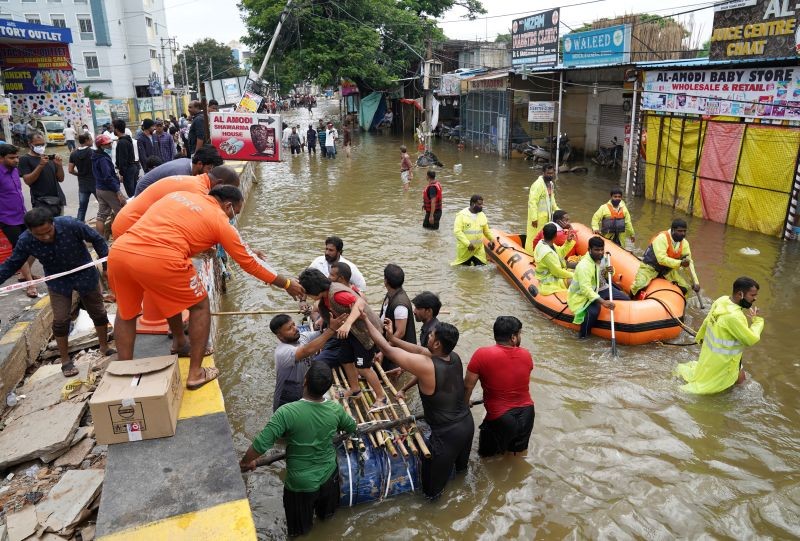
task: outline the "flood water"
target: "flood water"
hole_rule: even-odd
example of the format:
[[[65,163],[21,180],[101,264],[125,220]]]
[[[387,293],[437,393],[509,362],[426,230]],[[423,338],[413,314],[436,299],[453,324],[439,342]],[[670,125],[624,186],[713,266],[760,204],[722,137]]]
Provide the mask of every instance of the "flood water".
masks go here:
[[[757,304],[767,319],[761,342],[744,353],[747,383],[713,398],[683,394],[671,374],[675,364],[693,359],[699,348],[652,345],[621,348],[618,360],[609,356],[609,343],[597,338],[579,343],[574,333],[548,322],[491,264],[481,268],[450,267],[455,251],[451,227],[456,212],[467,205],[471,193],[482,193],[490,227],[516,231],[524,228],[528,188],[536,174],[523,160],[505,160],[456,149],[453,144],[436,142],[434,150],[446,167],[438,175],[444,189],[443,226],[437,233],[422,229],[421,193],[425,170],[417,170],[410,192],[403,192],[399,177],[399,145],[415,146],[410,138],[357,134],[350,160],[341,151],[333,161],[306,155],[264,167],[238,223],[244,239],[267,253],[274,268],[296,275],[324,250],[324,238],[332,233],[344,238],[346,257],[358,265],[367,280],[367,297],[376,304],[384,296],[382,268],[391,261],[406,270],[405,290],[412,296],[425,289],[438,293],[448,314],[439,318],[457,325],[462,335],[456,350],[466,363],[476,348],[492,344],[492,325],[497,315],[516,315],[523,323],[523,345],[531,350],[536,365],[529,385],[536,404],[536,420],[527,457],[480,459],[473,453],[468,473],[449,483],[442,498],[431,505],[417,493],[339,511],[332,520],[315,524],[311,538],[405,539],[714,538],[797,538],[800,534],[800,423],[797,339],[800,245],[689,217],[689,236],[706,303],[728,292],[734,279],[745,273],[762,284]],[[274,385],[273,351],[277,343],[268,326],[270,315],[220,320],[216,355],[237,451],[243,452],[270,417]],[[247,476],[247,487],[260,539],[278,539],[286,536],[281,497],[283,466],[279,463]],[[560,175],[556,200],[578,222],[587,223],[616,181],[605,173],[582,176]],[[284,293],[265,286],[235,266],[223,310],[296,309],[297,304]],[[629,197],[640,254],[652,234],[667,228],[675,212],[668,207]],[[704,315],[695,301],[687,311],[687,324],[698,329]],[[477,427],[485,414],[482,406],[472,408]],[[288,117],[307,126],[307,111]],[[743,247],[760,249],[760,256],[740,255]],[[452,173],[456,162],[464,165],[461,174]]]

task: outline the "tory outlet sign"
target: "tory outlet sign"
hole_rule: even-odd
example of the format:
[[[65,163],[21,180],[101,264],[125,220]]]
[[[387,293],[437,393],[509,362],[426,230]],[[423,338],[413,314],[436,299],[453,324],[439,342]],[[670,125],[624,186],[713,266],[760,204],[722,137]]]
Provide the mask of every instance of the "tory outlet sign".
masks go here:
[[[0,38],[8,38],[37,41],[42,41],[66,43],[72,43],[72,37],[70,29],[46,25],[19,22],[6,19],[0,19]]]
[[[582,66],[613,63],[628,63],[630,59],[631,25],[618,25],[610,27],[582,32],[569,34],[564,37],[563,44],[563,65],[568,66]]]

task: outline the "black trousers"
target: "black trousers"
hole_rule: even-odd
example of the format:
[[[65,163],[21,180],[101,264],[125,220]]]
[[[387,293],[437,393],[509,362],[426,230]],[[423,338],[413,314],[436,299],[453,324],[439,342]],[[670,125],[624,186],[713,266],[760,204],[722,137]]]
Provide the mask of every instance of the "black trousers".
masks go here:
[[[427,444],[431,452],[431,458],[421,460],[421,476],[423,491],[426,497],[430,499],[436,499],[442,494],[443,490],[453,471],[460,473],[467,469],[468,461],[474,433],[474,423],[471,413],[461,420],[444,426],[431,427],[431,434]]]
[[[510,409],[497,419],[486,420],[480,425],[478,454],[482,457],[487,457],[508,452],[519,452],[527,450],[531,433],[533,428],[535,416],[535,410],[534,405]]]
[[[314,514],[320,521],[333,516],[339,504],[340,492],[339,472],[337,467],[333,474],[315,492],[295,492],[284,488],[283,501],[289,538],[307,534],[312,529]]]
[[[587,337],[596,323],[599,315],[601,306],[599,301],[595,301],[587,307],[585,318],[581,324],[579,336],[580,338]],[[629,296],[615,286],[613,286],[613,300],[630,300]],[[598,291],[598,295],[604,300],[608,300],[608,287]]]
[[[429,217],[429,213],[425,212],[423,219],[423,224],[422,224],[424,228],[429,229],[438,230],[440,221],[442,215],[442,211],[442,209],[434,210],[434,220],[433,224],[429,223],[428,219]]]

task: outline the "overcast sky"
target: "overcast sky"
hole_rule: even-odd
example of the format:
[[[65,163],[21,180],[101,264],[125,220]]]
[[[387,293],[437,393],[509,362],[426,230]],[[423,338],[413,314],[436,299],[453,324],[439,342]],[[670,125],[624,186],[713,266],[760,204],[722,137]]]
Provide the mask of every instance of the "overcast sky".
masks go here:
[[[455,9],[444,16],[440,24],[448,37],[456,39],[493,39],[500,33],[508,33],[513,19],[562,5],[561,20],[567,27],[562,25],[561,34],[568,33],[569,26],[573,28],[602,17],[612,17],[632,12],[635,6],[636,11],[665,15],[711,6],[713,2],[701,2],[697,0],[601,0],[565,0],[560,4],[556,2],[536,2],[537,7],[529,11],[520,11],[522,5],[534,3],[517,0],[483,0],[488,12],[486,16],[474,21],[463,20],[464,9]],[[180,45],[188,45],[206,37],[211,37],[224,43],[240,39],[246,33],[237,4],[238,0],[165,0],[167,20],[170,35],[176,36]],[[713,9],[708,7],[694,13],[678,16],[682,22],[693,24],[696,43],[703,43],[710,35],[713,19]]]

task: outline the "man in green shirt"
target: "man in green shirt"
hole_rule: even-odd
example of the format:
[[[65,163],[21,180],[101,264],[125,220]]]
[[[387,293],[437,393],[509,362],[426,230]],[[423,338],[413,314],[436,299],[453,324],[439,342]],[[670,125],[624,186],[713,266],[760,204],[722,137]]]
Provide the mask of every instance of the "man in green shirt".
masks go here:
[[[286,439],[286,474],[283,499],[287,523],[288,535],[292,537],[306,534],[312,529],[314,513],[320,520],[332,517],[339,503],[340,489],[336,452],[331,440],[338,431],[353,433],[356,429],[356,423],[344,410],[340,404],[325,399],[324,395],[331,387],[333,380],[331,369],[323,362],[314,362],[306,373],[302,399],[279,407],[262,431],[253,441],[240,463],[241,471],[250,471],[256,468],[255,460],[272,447],[278,438]]]

